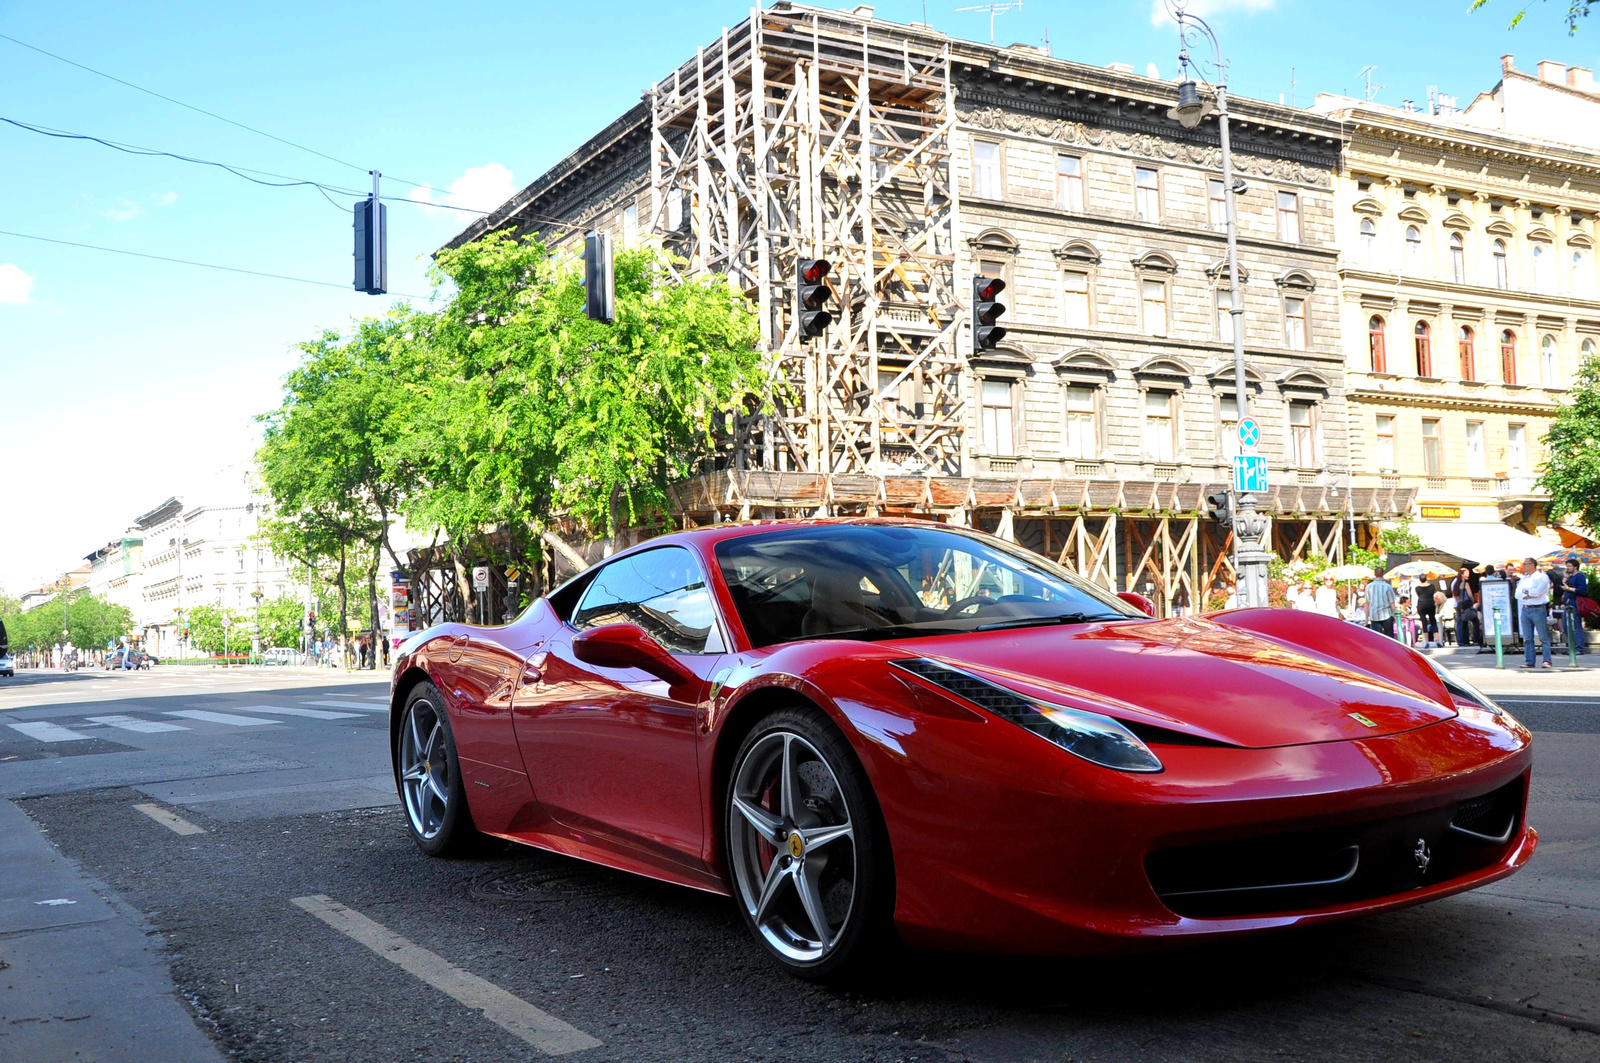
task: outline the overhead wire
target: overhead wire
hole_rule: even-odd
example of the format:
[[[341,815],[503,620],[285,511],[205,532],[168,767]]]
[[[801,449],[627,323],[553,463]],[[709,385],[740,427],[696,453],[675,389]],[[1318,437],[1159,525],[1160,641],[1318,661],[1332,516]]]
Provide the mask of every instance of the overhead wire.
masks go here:
[[[87,249],[145,259],[223,271],[240,274],[333,288],[345,291],[351,290],[349,286],[337,283],[196,261],[58,239],[8,230],[0,230],[0,235],[83,249]],[[433,298],[402,293],[384,293],[398,298],[419,301],[427,301]]]

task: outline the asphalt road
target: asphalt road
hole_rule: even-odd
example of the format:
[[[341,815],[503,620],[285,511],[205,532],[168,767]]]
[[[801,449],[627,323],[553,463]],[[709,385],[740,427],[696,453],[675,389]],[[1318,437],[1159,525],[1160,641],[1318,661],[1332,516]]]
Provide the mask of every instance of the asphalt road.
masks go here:
[[[1530,816],[1544,839],[1531,865],[1512,879],[1462,897],[1334,928],[1118,960],[1043,961],[917,953],[867,985],[843,992],[804,985],[777,973],[748,940],[730,902],[533,851],[501,849],[468,861],[427,860],[409,842],[389,781],[384,744],[383,683],[324,673],[183,674],[161,669],[145,674],[26,675],[0,683],[0,823],[0,1062],[515,1060],[570,1048],[572,1060],[1282,1060],[1595,1060],[1600,1044],[1600,702],[1540,697],[1514,703],[1539,736]]]

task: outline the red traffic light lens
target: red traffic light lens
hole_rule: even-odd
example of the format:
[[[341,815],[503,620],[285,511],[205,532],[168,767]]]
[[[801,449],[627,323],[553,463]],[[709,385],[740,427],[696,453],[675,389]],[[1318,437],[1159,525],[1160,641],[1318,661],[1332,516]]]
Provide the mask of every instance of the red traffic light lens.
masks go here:
[[[996,278],[990,278],[979,276],[977,280],[976,291],[978,299],[985,301],[990,301],[996,298],[1000,292],[1007,286],[1003,280]]]
[[[800,263],[800,274],[803,281],[808,284],[819,284],[831,271],[831,264],[824,260],[805,260]]]

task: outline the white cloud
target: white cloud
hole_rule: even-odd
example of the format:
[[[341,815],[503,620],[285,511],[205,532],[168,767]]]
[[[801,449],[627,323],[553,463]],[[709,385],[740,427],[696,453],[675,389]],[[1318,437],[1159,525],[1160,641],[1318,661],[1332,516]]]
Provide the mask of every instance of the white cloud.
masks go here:
[[[1278,0],[1190,0],[1184,5],[1187,12],[1208,19],[1220,14],[1235,12],[1254,14],[1274,9]],[[1167,0],[1151,0],[1151,26],[1160,27],[1171,24],[1167,8]]]
[[[0,264],[0,304],[11,305],[22,305],[30,302],[35,280],[19,267],[11,263]]]
[[[143,213],[142,209],[127,198],[118,198],[106,212],[106,216],[115,222],[124,223],[138,217]]]
[[[512,172],[501,164],[492,162],[480,167],[469,168],[449,186],[448,190],[441,198],[431,186],[416,187],[407,195],[412,201],[428,204],[442,204],[484,211],[492,210],[506,201],[517,191]]]
[[[177,201],[179,197],[177,193],[173,191],[169,191],[165,193],[150,193],[150,199],[160,205],[167,206],[171,205]]]

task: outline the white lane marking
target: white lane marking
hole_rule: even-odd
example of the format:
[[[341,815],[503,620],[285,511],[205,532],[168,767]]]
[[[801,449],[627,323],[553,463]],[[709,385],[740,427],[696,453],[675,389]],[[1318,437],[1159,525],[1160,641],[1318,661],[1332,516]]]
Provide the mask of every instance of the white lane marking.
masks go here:
[[[280,722],[275,720],[267,720],[251,717],[232,715],[201,710],[179,710],[166,712],[165,715],[185,718],[234,726],[253,726],[274,724]]]
[[[346,709],[353,709],[368,712],[386,712],[388,707],[362,704],[357,702],[347,701],[317,700],[308,700],[303,702],[306,705]]]
[[[33,722],[12,723],[7,726],[27,736],[42,742],[50,743],[80,740],[87,740],[92,737],[49,722],[37,721]]]
[[[33,902],[37,905],[48,906],[74,905],[79,902],[75,900],[64,898],[56,898]]]
[[[155,733],[181,731],[186,731],[190,729],[182,725],[142,719],[125,715],[87,717],[87,721],[139,733]]]
[[[483,1016],[541,1051],[555,1056],[601,1046],[602,1042],[539,1009],[499,987],[456,966],[363,915],[321,894],[295,898],[290,902],[467,1007],[482,1010]]]
[[[194,824],[155,804],[149,803],[132,804],[132,808],[142,813],[181,836],[206,833],[205,829]]]
[[[261,705],[236,706],[236,711],[292,716],[324,720],[361,718],[361,713],[345,712],[336,712],[317,709]]]
[[[390,700],[389,696],[376,696],[374,697],[367,697],[365,700],[381,702],[387,705]]]

